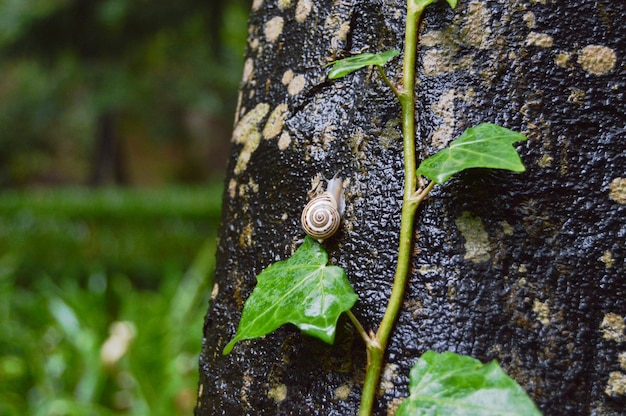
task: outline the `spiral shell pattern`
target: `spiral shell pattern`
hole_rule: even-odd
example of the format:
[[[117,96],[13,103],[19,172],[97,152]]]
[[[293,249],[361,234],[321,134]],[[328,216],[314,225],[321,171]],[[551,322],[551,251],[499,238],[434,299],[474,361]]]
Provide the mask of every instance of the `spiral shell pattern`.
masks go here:
[[[306,233],[312,237],[320,240],[329,238],[336,233],[339,228],[341,218],[336,199],[328,192],[324,192],[323,194],[313,199],[307,204],[302,213],[301,219],[303,228]]]

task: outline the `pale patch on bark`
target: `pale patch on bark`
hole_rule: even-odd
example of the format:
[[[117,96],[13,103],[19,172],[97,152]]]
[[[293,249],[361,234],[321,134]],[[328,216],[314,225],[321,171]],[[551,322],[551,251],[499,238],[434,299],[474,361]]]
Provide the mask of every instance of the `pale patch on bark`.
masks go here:
[[[572,87],[570,87],[570,94],[568,97],[567,102],[573,104],[582,105],[584,99],[586,95],[585,91]]]
[[[535,27],[536,21],[535,15],[533,12],[529,11],[522,16],[523,21],[524,21],[529,29],[531,29]]]
[[[560,67],[564,68],[568,68],[568,63],[572,56],[573,55],[569,52],[562,52],[558,54],[557,54],[555,58],[554,59],[555,64]]]
[[[611,71],[615,67],[616,61],[616,54],[614,50],[605,46],[599,45],[588,45],[582,49],[578,56],[578,60],[577,61],[585,71],[593,75],[603,75]]]
[[[296,12],[295,17],[297,22],[302,23],[304,22],[310,13],[312,8],[312,1],[310,0],[299,0],[296,6]]]
[[[287,69],[283,74],[281,81],[283,84],[283,85],[287,86],[292,80],[294,75],[292,70],[291,69]]]
[[[616,342],[622,342],[626,341],[625,331],[626,325],[622,316],[614,313],[607,313],[604,317],[600,326],[604,339],[609,340]]]
[[[251,132],[247,135],[247,139],[244,144],[244,146],[239,155],[234,170],[234,174],[238,175],[245,171],[250,160],[251,156],[258,147],[261,139],[261,134],[256,130]]]
[[[254,0],[252,6],[252,10],[255,11],[259,10],[262,5],[264,1],[265,0]]]
[[[278,0],[278,7],[281,9],[286,9],[291,7],[292,5],[292,0]]]
[[[248,42],[251,52],[255,52],[259,49],[260,43],[260,41],[257,37],[253,38]]]
[[[379,141],[380,145],[385,149],[399,146],[402,142],[402,136],[398,128],[401,127],[401,121],[398,117],[394,119],[391,119],[386,123]]]
[[[609,192],[609,198],[620,204],[626,204],[626,178],[619,177],[614,179],[613,179],[609,186],[610,191]]]
[[[503,233],[508,236],[513,236],[514,234],[514,230],[512,226],[506,221],[505,222],[504,220],[499,223],[501,224],[503,231]]]
[[[255,182],[253,178],[250,178],[247,184],[241,184],[239,187],[239,191],[238,193],[240,197],[244,197],[248,195],[250,192],[257,193],[259,190],[259,185]]]
[[[451,140],[455,125],[455,106],[454,101],[457,96],[457,90],[452,88],[442,94],[437,104],[432,106],[433,113],[442,119],[442,122],[433,133],[431,140],[432,145],[438,148],[444,148]]]
[[[423,63],[425,75],[432,76],[454,72],[458,70],[471,68],[474,62],[472,56],[468,55],[464,56],[457,60],[454,59],[454,53],[450,50],[446,48],[434,48],[425,52],[424,55]]]
[[[469,212],[465,211],[461,216],[454,221],[456,225],[466,241],[465,246],[466,254],[464,255],[464,259],[477,263],[478,263],[490,260],[490,247],[487,233],[484,228],[482,220],[478,217],[473,217]]]
[[[235,179],[233,178],[231,178],[228,185],[228,189],[229,197],[232,199],[234,199],[236,195],[237,185],[237,183]]]
[[[263,130],[263,137],[268,140],[274,138],[279,135],[282,130],[286,118],[288,114],[288,105],[283,103],[278,105],[274,110],[269,117],[267,122]]]
[[[431,30],[423,35],[420,41],[420,45],[423,47],[432,47],[437,46],[443,43],[444,37],[444,32],[437,30]]]
[[[278,38],[281,35],[284,23],[284,19],[280,16],[276,16],[269,20],[265,25],[264,33],[267,40],[271,43],[275,42]]]
[[[535,299],[533,302],[532,310],[537,314],[538,321],[542,323],[542,325],[546,326],[550,324],[550,320],[549,318],[550,314],[550,310],[548,304]]]
[[[530,32],[527,37],[525,43],[528,46],[534,46],[546,48],[549,48],[553,46],[553,37],[547,34],[543,33],[534,32]]]
[[[607,250],[603,254],[599,259],[601,261],[605,264],[605,266],[607,269],[612,267],[614,262],[614,259],[611,252]]]
[[[278,403],[282,402],[283,401],[287,398],[287,394],[288,390],[286,385],[284,384],[277,384],[279,385],[271,386],[267,394],[267,397],[273,400]]]
[[[247,58],[244,64],[242,80],[243,83],[247,83],[252,79],[252,75],[254,70],[254,62],[251,58]]]
[[[288,132],[284,131],[281,135],[278,141],[278,148],[281,150],[286,150],[289,146],[291,143],[291,138]]]
[[[253,377],[249,369],[244,372],[243,377],[243,383],[242,387],[240,391],[240,398],[242,403],[247,410],[253,409],[249,399],[249,394],[253,379]]]
[[[614,371],[609,374],[609,379],[606,386],[605,390],[605,394],[611,397],[622,396],[626,395],[626,374],[618,371]]]
[[[350,384],[345,384],[335,389],[334,394],[334,399],[337,400],[346,401],[349,397],[349,395],[354,387]]]
[[[464,18],[460,33],[461,40],[467,45],[480,49],[485,49],[487,46],[487,41],[491,33],[490,25],[491,15],[490,11],[483,2],[473,1],[468,6],[466,15]]]
[[[253,225],[249,222],[242,228],[241,233],[239,236],[239,244],[241,248],[246,248],[251,246],[252,244],[252,236],[254,229]]]
[[[239,144],[243,144],[244,146],[239,155],[233,172],[237,175],[243,172],[246,168],[252,154],[258,147],[262,134],[258,131],[259,125],[269,111],[270,106],[266,103],[260,103],[252,110],[243,116],[233,131],[232,142]]]
[[[398,373],[399,365],[391,363],[387,363],[383,369],[379,386],[379,394],[381,395],[387,392],[393,391],[395,387],[394,380],[398,378]]]
[[[238,144],[242,144],[248,141],[248,135],[254,131],[258,131],[258,127],[260,123],[265,117],[269,111],[270,105],[266,103],[259,103],[256,107],[242,117],[233,132],[232,141]]]
[[[304,88],[306,84],[306,79],[303,75],[299,75],[295,77],[289,82],[287,89],[288,93],[293,96],[299,94]]]
[[[547,154],[543,154],[541,158],[537,163],[538,166],[543,168],[547,167],[552,166],[553,160],[554,160],[553,157]]]

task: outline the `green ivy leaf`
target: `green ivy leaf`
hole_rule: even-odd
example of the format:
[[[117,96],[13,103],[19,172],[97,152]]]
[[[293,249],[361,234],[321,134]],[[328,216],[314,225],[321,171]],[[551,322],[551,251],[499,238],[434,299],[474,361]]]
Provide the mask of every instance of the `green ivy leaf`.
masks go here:
[[[504,373],[495,360],[485,365],[473,358],[448,352],[441,354],[431,351],[426,351],[411,370],[409,387],[410,395],[397,410],[396,416],[442,415],[471,416],[517,415],[524,416],[542,415],[533,402],[519,385]]]
[[[335,79],[343,77],[357,70],[367,66],[374,65],[383,66],[392,58],[399,54],[399,50],[391,50],[383,52],[377,54],[365,53],[339,60],[332,63],[333,66],[328,75],[328,79]]]
[[[525,168],[516,150],[511,144],[527,139],[523,135],[497,125],[489,123],[483,123],[468,129],[457,139],[451,143],[449,147],[424,160],[417,169],[417,173],[426,176],[438,184],[442,184],[455,174],[468,168],[486,168],[503,169],[518,172],[524,172]]]
[[[330,344],[334,342],[336,325],[340,315],[351,308],[359,297],[354,292],[342,268],[335,266],[327,266],[328,256],[322,245],[307,235],[303,244],[289,259],[275,263],[264,270],[257,277],[257,285],[244,305],[241,319],[236,334],[223,350],[224,355],[228,354],[237,341],[256,338],[266,335],[286,323],[294,324],[307,334],[318,338]]]

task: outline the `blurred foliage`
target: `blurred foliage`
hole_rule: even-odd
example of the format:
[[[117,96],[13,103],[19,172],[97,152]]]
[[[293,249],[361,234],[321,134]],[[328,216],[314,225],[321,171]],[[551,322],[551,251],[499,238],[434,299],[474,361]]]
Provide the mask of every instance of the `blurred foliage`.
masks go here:
[[[0,415],[189,415],[195,403],[202,324],[212,286],[216,232],[223,184],[206,185],[206,179],[218,177],[224,167],[247,35],[246,22],[250,0],[213,1],[197,0],[0,0],[0,189],[0,268]],[[88,183],[98,156],[103,120],[109,115],[122,148],[130,184],[202,183],[198,186],[172,186],[150,190],[104,188],[96,190],[79,186]],[[55,190],[32,186],[42,184],[72,184]]]
[[[0,253],[0,415],[190,415],[195,403],[198,376],[197,365],[201,344],[203,318],[212,288],[215,250],[214,236],[219,214],[219,184],[206,188],[178,188],[154,191],[68,189],[60,192],[43,191],[32,194],[12,191],[0,193],[1,244]],[[152,276],[147,284],[128,272],[124,262],[150,266],[142,272]],[[116,246],[117,255],[106,252]],[[95,262],[99,266],[83,268]]]
[[[248,0],[207,2],[202,0],[153,0],[148,3],[134,0],[0,0],[0,165],[0,186],[20,186],[35,183],[86,183],[92,168],[99,123],[103,115],[112,112],[119,116],[116,131],[123,141],[128,165],[141,165],[145,160],[136,156],[145,147],[152,147],[157,159],[167,153],[178,164],[169,171],[163,166],[148,165],[152,176],[136,174],[130,182],[171,181],[206,180],[211,168],[222,169],[225,165],[223,149],[221,164],[210,159],[216,147],[225,147],[232,121],[245,44]]]
[[[14,259],[17,282],[24,285],[44,273],[56,276],[77,277],[98,272],[105,273],[114,272],[132,275],[135,283],[150,287],[155,285],[156,276],[168,269],[178,270],[185,266],[207,235],[214,233],[218,221],[222,182],[203,187],[180,187],[152,190],[71,188],[62,190],[42,189],[35,191],[5,191],[0,193],[0,253]]]
[[[197,383],[197,366],[203,317],[209,297],[215,245],[207,241],[195,261],[185,274],[173,272],[166,274],[158,291],[138,291],[128,278],[120,275],[91,274],[87,287],[82,287],[70,278],[57,283],[46,277],[36,280],[34,292],[14,285],[9,258],[3,258],[0,279],[0,415],[12,415],[186,415],[191,414],[195,402]]]

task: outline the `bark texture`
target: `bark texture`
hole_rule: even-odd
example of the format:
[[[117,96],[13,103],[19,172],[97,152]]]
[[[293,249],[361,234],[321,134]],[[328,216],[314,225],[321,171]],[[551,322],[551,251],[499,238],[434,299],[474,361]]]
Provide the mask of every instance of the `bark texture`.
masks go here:
[[[454,12],[443,1],[429,8],[423,21],[417,71],[418,157],[430,155],[471,126],[487,120],[526,134],[530,140],[518,146],[528,170],[523,174],[478,170],[459,175],[442,187],[437,187],[418,212],[412,274],[403,310],[392,338],[375,414],[388,415],[407,394],[409,369],[426,349],[467,354],[484,361],[494,359],[532,395],[545,415],[623,415],[626,408],[626,284],[624,239],[626,235],[626,66],[626,11],[618,1],[577,0],[573,1],[532,0],[462,1]],[[374,71],[362,70],[338,81],[327,81],[325,63],[361,51],[402,50],[405,6],[402,1],[255,0],[251,11],[248,46],[224,198],[214,295],[205,322],[196,415],[356,415],[365,367],[364,345],[347,320],[341,321],[334,347],[306,337],[289,325],[262,339],[239,343],[228,357],[220,352],[235,333],[243,305],[255,285],[255,276],[271,263],[289,257],[303,237],[298,218],[318,175],[330,178],[337,173],[350,180],[346,193],[347,208],[341,231],[325,244],[333,263],[344,267],[360,299],[353,311],[366,328],[373,328],[382,318],[394,273],[402,194],[402,150],[398,102]],[[390,80],[399,81],[402,62],[397,58],[386,67]]]

